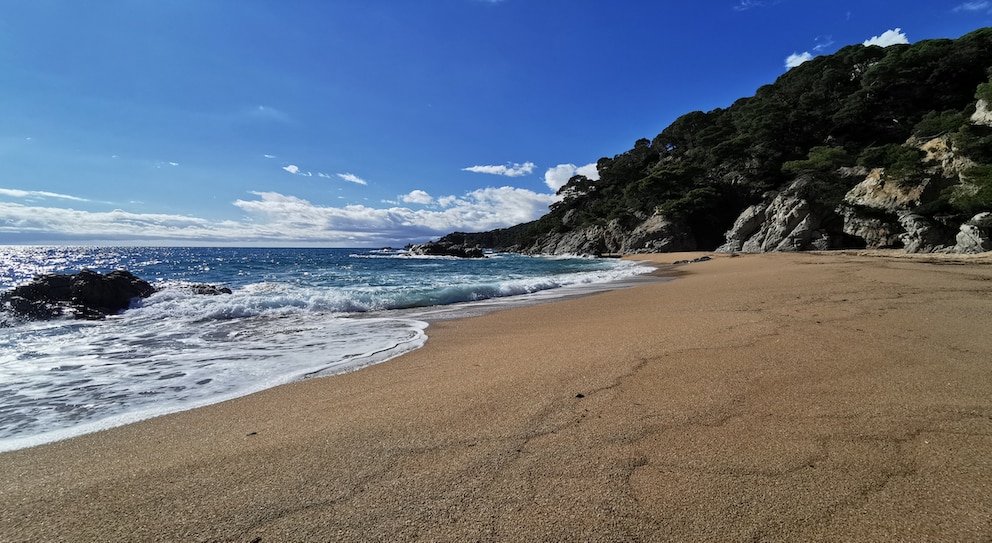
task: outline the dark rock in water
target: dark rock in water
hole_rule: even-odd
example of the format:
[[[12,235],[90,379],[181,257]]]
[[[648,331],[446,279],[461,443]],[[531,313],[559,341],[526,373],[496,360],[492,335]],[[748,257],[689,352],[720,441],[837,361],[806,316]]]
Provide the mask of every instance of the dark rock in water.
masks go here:
[[[203,295],[213,295],[232,294],[232,290],[227,287],[219,287],[214,285],[204,284],[193,284],[188,287],[194,294]]]
[[[47,320],[56,318],[62,315],[62,308],[52,304],[39,300],[33,300],[23,296],[11,295],[2,297],[4,305],[3,309],[8,310],[14,314],[30,320]]]
[[[437,256],[449,256],[463,258],[484,258],[484,250],[478,247],[469,247],[445,241],[438,241],[409,246],[409,252],[414,255]]]
[[[157,291],[152,285],[123,270],[113,271],[104,275],[87,268],[76,274],[50,274],[38,276],[31,282],[0,294],[0,309],[10,312],[22,318],[40,320],[56,318],[68,313],[79,319],[100,319],[127,309],[134,298],[145,298]]]

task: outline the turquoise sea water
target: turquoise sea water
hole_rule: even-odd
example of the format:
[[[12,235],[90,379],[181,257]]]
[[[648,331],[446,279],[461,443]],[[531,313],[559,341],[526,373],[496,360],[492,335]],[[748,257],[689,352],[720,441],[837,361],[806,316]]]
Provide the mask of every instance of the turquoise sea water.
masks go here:
[[[447,313],[467,314],[484,302],[489,310],[535,297],[555,297],[586,288],[601,286],[645,273],[649,269],[629,262],[586,258],[534,257],[500,254],[473,260],[414,256],[391,250],[301,249],[59,247],[0,247],[0,290],[11,288],[41,273],[73,273],[84,267],[102,272],[123,268],[161,288],[157,293],[105,321],[22,322],[0,311],[0,451],[35,445],[154,416],[210,404],[307,377],[331,375],[378,363],[423,345],[427,321]],[[232,295],[203,296],[182,287],[196,282],[231,287]]]

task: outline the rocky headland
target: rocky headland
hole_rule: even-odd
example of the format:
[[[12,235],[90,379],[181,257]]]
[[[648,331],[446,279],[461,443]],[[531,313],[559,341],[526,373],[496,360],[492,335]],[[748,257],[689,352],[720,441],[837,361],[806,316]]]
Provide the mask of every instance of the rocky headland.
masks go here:
[[[453,233],[436,243],[535,254],[629,254],[686,251],[756,252],[896,248],[911,252],[975,253],[992,250],[992,83],[988,51],[992,49],[992,28],[983,28],[954,40],[926,40],[914,44],[885,47],[854,45],[804,63],[727,108],[684,114],[652,140],[640,139],[630,151],[597,162],[598,180],[577,175],[558,191],[559,199],[545,216],[533,222],[482,233]]]

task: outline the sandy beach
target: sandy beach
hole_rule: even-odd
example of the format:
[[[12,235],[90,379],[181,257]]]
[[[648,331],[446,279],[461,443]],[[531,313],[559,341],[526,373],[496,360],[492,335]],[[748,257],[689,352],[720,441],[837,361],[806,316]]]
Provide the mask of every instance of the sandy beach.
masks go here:
[[[676,280],[432,324],[425,348],[351,374],[296,383],[227,402],[0,456],[0,541],[238,541],[992,541],[992,258],[847,252],[745,255],[677,266]],[[697,255],[638,256],[662,264]]]

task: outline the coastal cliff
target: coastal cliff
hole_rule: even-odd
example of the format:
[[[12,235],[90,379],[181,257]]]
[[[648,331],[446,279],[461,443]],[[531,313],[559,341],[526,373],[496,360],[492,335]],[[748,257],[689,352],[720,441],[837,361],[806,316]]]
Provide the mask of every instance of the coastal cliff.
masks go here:
[[[802,64],[727,108],[684,114],[652,140],[640,139],[630,151],[597,161],[599,180],[577,175],[558,191],[559,200],[538,221],[483,233],[455,233],[439,241],[457,240],[459,245],[533,254],[649,253],[694,250],[737,252],[793,251],[840,248],[902,248],[910,252],[980,252],[992,249],[992,61],[992,28],[984,28],[953,40],[940,39],[887,47],[855,45]]]

